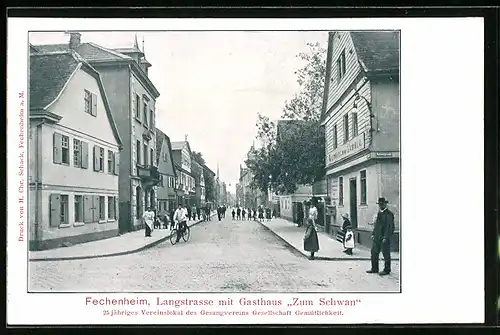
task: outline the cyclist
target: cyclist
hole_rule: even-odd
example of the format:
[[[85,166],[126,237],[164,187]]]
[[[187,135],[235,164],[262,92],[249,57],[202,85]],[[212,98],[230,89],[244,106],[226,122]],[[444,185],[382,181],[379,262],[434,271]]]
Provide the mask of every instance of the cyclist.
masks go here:
[[[177,237],[176,242],[180,242],[179,241],[184,231],[187,227],[187,218],[188,212],[187,214],[187,209],[180,204],[179,203],[178,209],[175,211],[174,216],[174,220],[177,226]]]

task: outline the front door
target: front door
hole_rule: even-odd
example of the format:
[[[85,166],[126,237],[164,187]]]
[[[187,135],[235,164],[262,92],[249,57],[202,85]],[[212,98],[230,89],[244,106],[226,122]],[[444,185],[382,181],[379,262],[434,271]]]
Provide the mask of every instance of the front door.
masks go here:
[[[356,179],[354,178],[350,180],[349,184],[350,196],[350,215],[351,223],[353,228],[357,228],[357,190]]]

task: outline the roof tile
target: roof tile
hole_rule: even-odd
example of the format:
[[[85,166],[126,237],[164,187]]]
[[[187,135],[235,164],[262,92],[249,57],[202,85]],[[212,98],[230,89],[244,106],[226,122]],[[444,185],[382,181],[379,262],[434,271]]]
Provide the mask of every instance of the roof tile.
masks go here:
[[[375,71],[394,70],[399,70],[400,38],[400,31],[364,31],[362,32],[351,32],[352,40],[356,50],[357,55],[366,67],[369,72]]]
[[[44,108],[56,98],[63,88],[77,67],[79,63],[70,53],[60,53],[56,54],[32,54],[30,57],[30,109]]]

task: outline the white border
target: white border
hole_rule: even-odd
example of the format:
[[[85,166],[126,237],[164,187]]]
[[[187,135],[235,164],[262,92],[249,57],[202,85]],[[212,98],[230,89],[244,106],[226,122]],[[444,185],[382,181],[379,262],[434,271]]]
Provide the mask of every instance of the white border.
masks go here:
[[[483,20],[479,18],[316,19],[68,19],[8,18],[8,25],[8,157],[8,199],[7,324],[166,324],[327,323],[468,323],[484,322],[483,185]],[[101,308],[85,306],[85,297],[147,297],[151,294],[26,294],[26,243],[17,243],[19,207],[17,200],[19,153],[17,148],[19,128],[19,92],[27,89],[27,30],[125,30],[130,27],[136,30],[325,30],[401,29],[401,38],[402,182],[402,202],[404,233],[402,240],[402,272],[403,294],[308,294],[307,298],[332,296],[336,299],[360,299],[361,303],[345,312],[343,316],[303,316],[299,317],[261,316],[205,316],[103,317]],[[218,300],[230,294],[196,294],[197,298]],[[292,295],[266,293],[265,298],[289,300]],[[260,294],[231,294],[236,301],[241,297],[259,298]],[[234,310],[243,310],[235,304]]]

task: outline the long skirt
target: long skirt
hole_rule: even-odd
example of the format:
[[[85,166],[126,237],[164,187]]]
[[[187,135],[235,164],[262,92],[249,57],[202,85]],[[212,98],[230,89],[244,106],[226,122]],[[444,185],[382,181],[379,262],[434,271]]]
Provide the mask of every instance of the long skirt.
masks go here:
[[[304,239],[304,250],[310,252],[315,252],[319,251],[319,242],[317,233],[315,229],[314,229],[310,226],[309,225],[306,229],[306,233],[309,229],[311,231],[308,237]]]
[[[145,236],[147,237],[151,236],[151,233],[152,231],[149,225],[147,223],[145,226]]]

